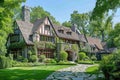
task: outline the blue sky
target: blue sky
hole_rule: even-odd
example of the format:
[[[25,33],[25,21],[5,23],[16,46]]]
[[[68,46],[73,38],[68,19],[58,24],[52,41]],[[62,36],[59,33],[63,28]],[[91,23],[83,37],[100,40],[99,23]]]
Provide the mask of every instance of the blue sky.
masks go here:
[[[87,12],[92,11],[95,6],[95,4],[96,0],[27,0],[26,3],[23,4],[26,5],[30,7],[39,6],[43,7],[44,9],[45,10],[51,13],[51,15],[55,17],[57,21],[61,22],[62,24],[62,22],[70,20],[70,14],[75,10],[79,11],[79,13],[83,13]],[[119,21],[120,23],[120,8],[117,12],[115,18],[114,16],[114,21],[115,23]]]

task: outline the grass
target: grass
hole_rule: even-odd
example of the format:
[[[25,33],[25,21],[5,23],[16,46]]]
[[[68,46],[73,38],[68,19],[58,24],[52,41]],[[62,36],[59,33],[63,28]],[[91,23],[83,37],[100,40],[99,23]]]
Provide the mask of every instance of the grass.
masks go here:
[[[59,69],[68,67],[71,65],[46,65],[48,66],[43,65],[42,66],[28,67],[15,67],[7,69],[0,69],[0,80],[45,80],[45,78],[51,74],[53,72]]]
[[[89,67],[86,69],[86,73],[93,74],[98,74],[99,72],[99,66],[97,65]]]

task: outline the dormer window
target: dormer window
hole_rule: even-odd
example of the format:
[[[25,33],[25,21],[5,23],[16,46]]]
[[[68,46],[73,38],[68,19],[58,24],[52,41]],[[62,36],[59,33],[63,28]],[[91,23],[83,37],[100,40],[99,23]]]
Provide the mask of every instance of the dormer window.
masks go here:
[[[58,30],[58,32],[63,34],[65,32],[62,30]]]
[[[67,35],[71,35],[73,33],[71,32],[67,32],[66,31]]]
[[[49,25],[45,25],[45,30],[49,31],[50,30],[50,26]]]

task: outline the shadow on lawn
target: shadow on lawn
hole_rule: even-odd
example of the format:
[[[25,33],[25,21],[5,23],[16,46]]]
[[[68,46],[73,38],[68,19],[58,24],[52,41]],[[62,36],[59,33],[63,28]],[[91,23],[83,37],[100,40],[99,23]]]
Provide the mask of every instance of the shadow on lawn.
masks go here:
[[[39,70],[35,69],[29,70],[15,69],[11,70],[12,69],[7,69],[3,70],[0,70],[0,80],[45,80],[45,78],[51,74],[51,73],[55,71],[50,70],[52,71],[48,70],[41,70],[37,69]]]

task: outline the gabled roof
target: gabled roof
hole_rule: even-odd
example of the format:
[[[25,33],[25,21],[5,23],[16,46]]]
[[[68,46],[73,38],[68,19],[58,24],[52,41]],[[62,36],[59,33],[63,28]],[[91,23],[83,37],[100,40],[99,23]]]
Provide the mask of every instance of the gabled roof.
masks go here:
[[[84,34],[79,34],[79,38],[81,42],[87,42],[84,36]]]
[[[30,36],[32,32],[33,24],[29,22],[21,21],[16,20],[16,22],[22,34],[24,39],[27,44],[32,44],[34,43],[30,40]]]
[[[32,32],[38,31],[37,30],[41,24],[43,24],[46,18],[41,18],[43,19],[38,19],[33,23],[33,27]]]
[[[97,38],[87,37],[88,43],[89,45],[97,47],[100,51],[101,50],[103,49],[100,39]]]
[[[58,37],[68,39],[80,41],[79,40],[78,34],[77,34],[74,32],[69,28],[63,26],[59,26],[54,24],[53,27]],[[65,33],[60,33],[59,30],[63,30],[64,32]],[[67,32],[71,32],[71,35],[68,35]]]

